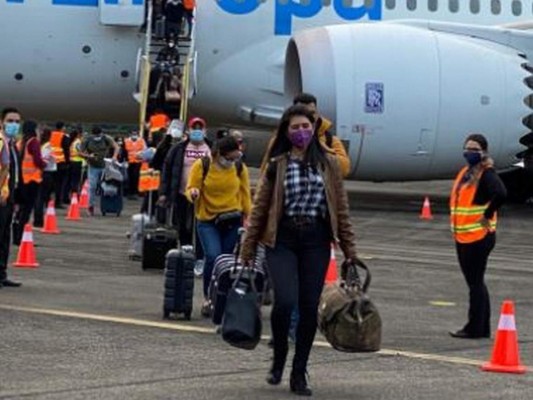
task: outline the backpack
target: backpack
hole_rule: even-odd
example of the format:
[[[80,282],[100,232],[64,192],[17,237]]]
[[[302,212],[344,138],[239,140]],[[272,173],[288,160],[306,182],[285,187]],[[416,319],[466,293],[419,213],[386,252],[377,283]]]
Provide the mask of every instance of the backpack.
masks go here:
[[[207,174],[208,174],[211,162],[211,158],[209,157],[202,157],[202,166],[203,172],[202,181],[205,181]],[[243,166],[243,164],[241,160],[240,160],[235,163],[235,164],[237,171],[237,176],[240,178],[242,174]]]

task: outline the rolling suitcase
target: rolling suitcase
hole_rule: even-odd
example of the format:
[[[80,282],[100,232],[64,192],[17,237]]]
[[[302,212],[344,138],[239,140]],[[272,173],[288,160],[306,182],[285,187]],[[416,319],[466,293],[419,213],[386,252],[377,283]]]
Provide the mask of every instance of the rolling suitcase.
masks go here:
[[[130,248],[128,254],[130,260],[142,260],[142,251],[144,232],[147,229],[154,229],[156,226],[155,222],[152,221],[149,215],[145,214],[136,214],[131,217],[131,228],[127,236],[130,240]]]
[[[183,246],[183,249],[175,249],[168,252],[166,256],[164,287],[163,312],[163,316],[166,320],[173,314],[184,314],[185,320],[190,320],[193,306],[194,274],[195,256],[192,246]]]
[[[100,207],[101,213],[104,217],[107,214],[114,214],[118,217],[120,216],[123,208],[123,199],[121,190],[120,188],[118,194],[114,195],[102,195],[100,201]]]
[[[143,239],[142,270],[151,269],[165,269],[165,257],[170,250],[177,248],[178,241],[177,240],[178,234],[174,229],[166,227],[153,227],[150,229],[145,229]]]

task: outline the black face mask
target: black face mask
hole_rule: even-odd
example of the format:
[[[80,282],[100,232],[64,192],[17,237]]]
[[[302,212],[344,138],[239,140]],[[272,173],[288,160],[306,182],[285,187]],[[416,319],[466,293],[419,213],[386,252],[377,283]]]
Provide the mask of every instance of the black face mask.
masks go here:
[[[481,162],[483,157],[481,153],[476,151],[464,151],[463,155],[469,165],[473,167]]]

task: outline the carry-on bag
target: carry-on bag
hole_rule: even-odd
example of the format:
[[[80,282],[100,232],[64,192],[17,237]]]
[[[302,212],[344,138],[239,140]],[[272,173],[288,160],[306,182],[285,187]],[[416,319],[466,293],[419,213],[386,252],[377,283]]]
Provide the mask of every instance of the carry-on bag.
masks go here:
[[[185,320],[190,320],[193,307],[194,273],[195,257],[192,246],[184,246],[180,249],[174,249],[169,251],[166,256],[164,286],[163,315],[165,319],[169,318],[171,314],[184,314]]]
[[[254,349],[260,341],[262,324],[261,320],[260,297],[254,282],[254,276],[255,272],[249,268],[242,268],[237,278],[234,282],[228,294],[226,302],[221,331],[223,340],[235,347],[248,350]]]
[[[371,352],[380,350],[382,331],[382,322],[378,310],[367,294],[371,279],[368,267],[358,258],[354,263],[349,264],[345,262],[342,266],[342,280],[338,283],[328,285],[324,288],[321,298],[318,311],[318,327],[329,343],[337,350],[345,352]],[[366,271],[365,282],[361,284],[357,270],[357,266]]]
[[[170,216],[167,220],[167,226],[161,227],[157,227],[145,228],[143,238],[142,269],[159,269],[163,270],[165,267],[165,257],[169,251],[178,247],[178,233],[175,229],[171,227],[168,221],[172,221],[172,209],[171,207]]]
[[[144,214],[134,214],[131,218],[131,227],[129,232],[127,236],[130,240],[130,246],[128,254],[130,260],[135,260],[140,261],[142,258],[142,251],[144,232],[147,229],[156,229],[156,224],[149,215],[142,213]]]

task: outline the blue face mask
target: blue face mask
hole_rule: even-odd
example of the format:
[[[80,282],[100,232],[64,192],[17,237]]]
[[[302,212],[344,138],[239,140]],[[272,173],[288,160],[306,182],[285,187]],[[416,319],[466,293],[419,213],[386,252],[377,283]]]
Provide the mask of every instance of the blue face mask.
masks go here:
[[[478,164],[482,161],[482,155],[480,152],[470,151],[465,151],[463,154],[465,158],[469,165],[473,167],[474,166]]]
[[[5,124],[4,130],[7,137],[12,138],[16,137],[16,136],[19,132],[20,128],[20,124],[16,122],[10,122]]]
[[[200,142],[204,140],[204,132],[201,130],[192,130],[189,136],[191,141],[196,142]]]

